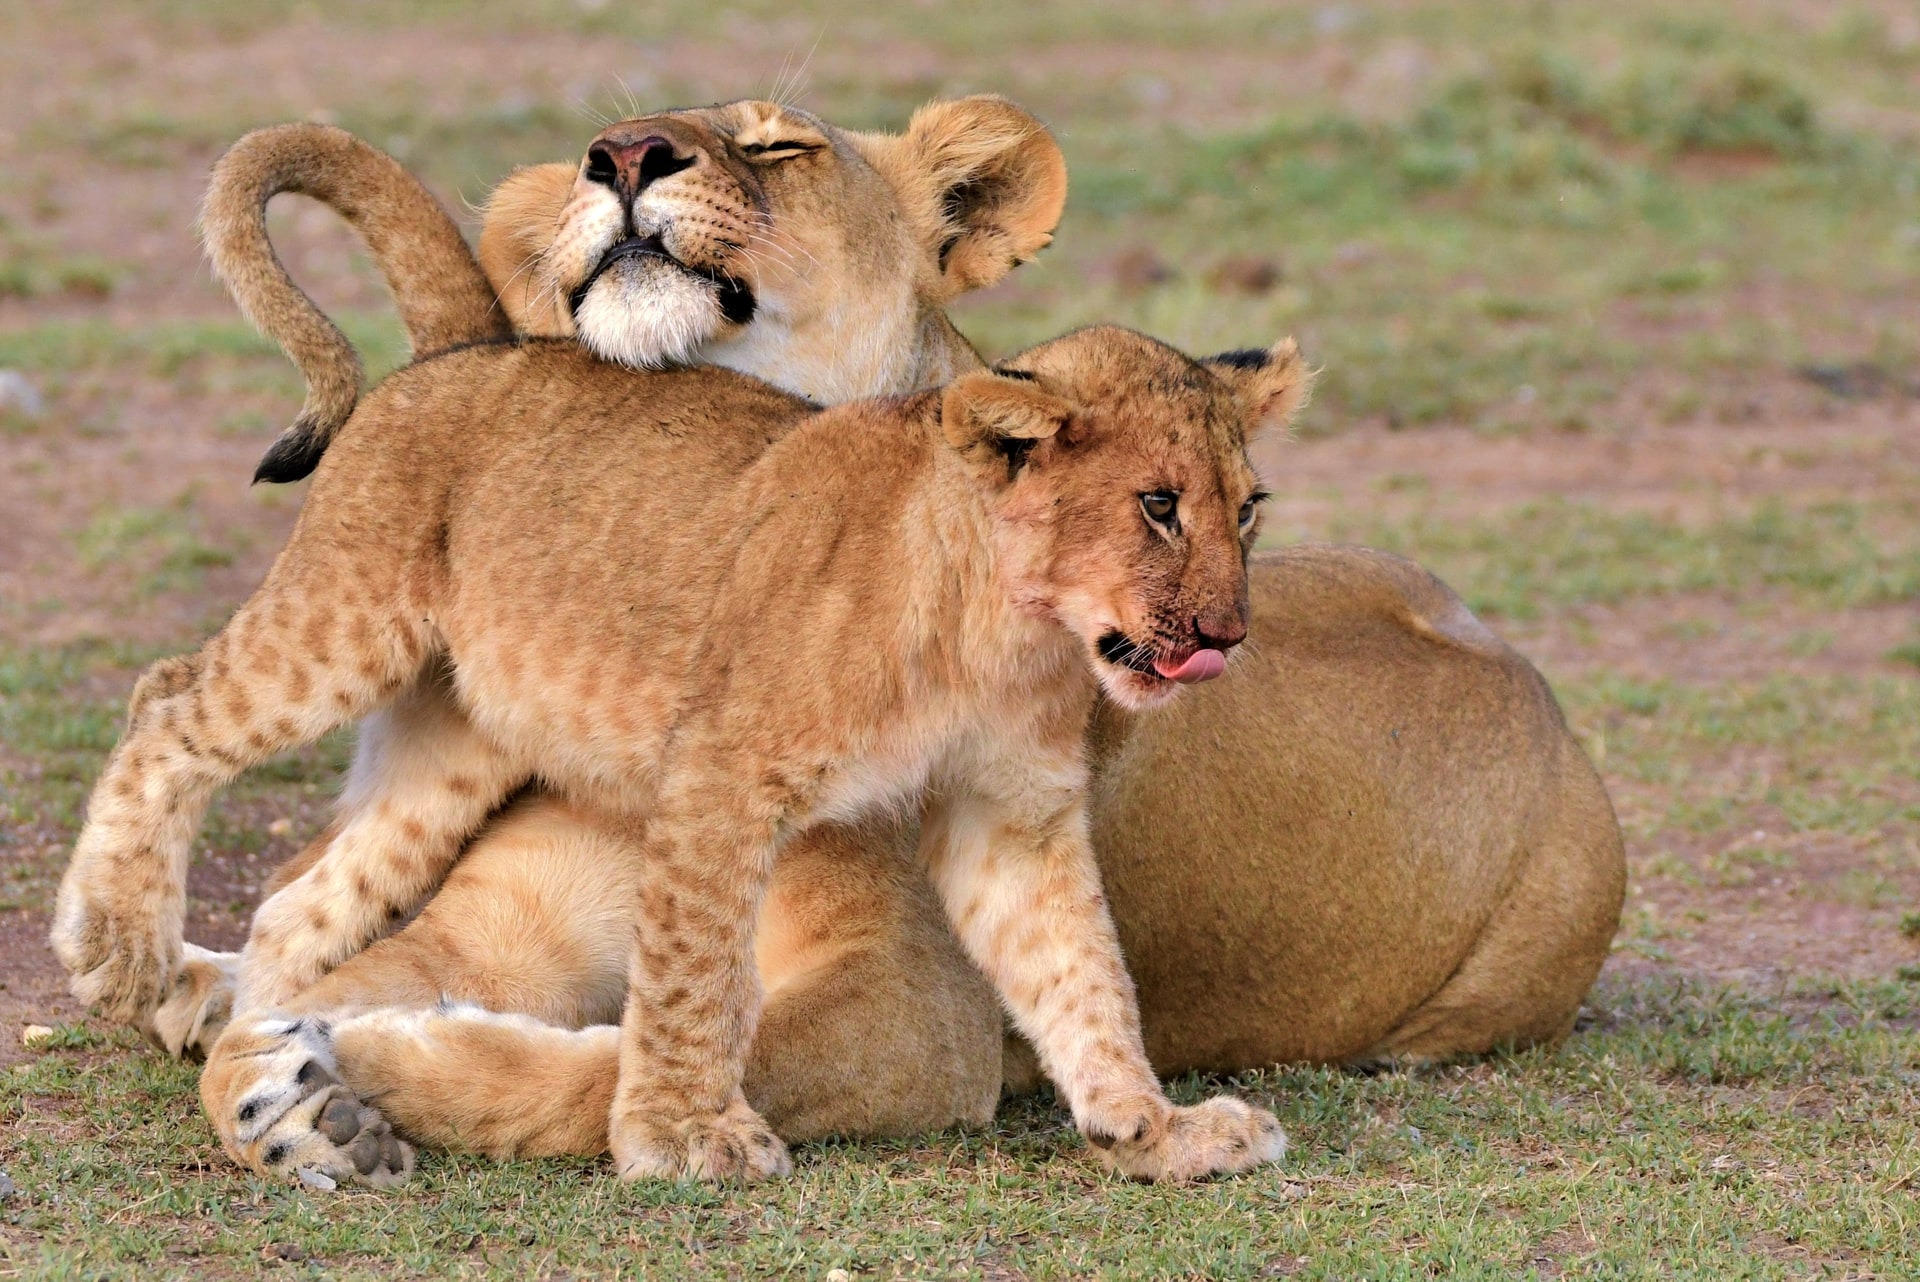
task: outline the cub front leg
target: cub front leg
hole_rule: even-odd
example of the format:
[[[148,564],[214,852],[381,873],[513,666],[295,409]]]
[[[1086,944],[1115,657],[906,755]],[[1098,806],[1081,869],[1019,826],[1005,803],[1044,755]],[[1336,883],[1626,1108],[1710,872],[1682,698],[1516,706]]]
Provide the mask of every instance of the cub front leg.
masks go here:
[[[610,1147],[621,1178],[757,1179],[791,1173],[791,1160],[782,1142],[745,1100],[741,1083],[762,997],[754,951],[755,926],[775,855],[775,814],[748,790],[736,786],[724,766],[684,781],[671,777],[638,844],[642,862],[628,1000],[622,1023],[618,1077],[609,1122]]]
[[[1219,1097],[1186,1109],[1168,1102],[1144,1052],[1135,991],[1122,957],[1090,848],[1082,792],[1076,788],[999,804],[955,795],[927,816],[922,841],[933,877],[962,943],[995,984],[1073,1112],[1077,1126],[1108,1166],[1138,1180],[1179,1181],[1245,1170],[1283,1155],[1286,1140],[1274,1115],[1233,1098]]]

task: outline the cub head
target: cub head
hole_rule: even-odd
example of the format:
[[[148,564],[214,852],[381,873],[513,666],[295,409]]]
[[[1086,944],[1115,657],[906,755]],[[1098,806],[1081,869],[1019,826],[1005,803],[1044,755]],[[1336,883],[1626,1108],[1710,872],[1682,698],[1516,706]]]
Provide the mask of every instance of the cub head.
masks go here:
[[[1258,535],[1261,494],[1246,453],[1250,438],[1293,419],[1309,392],[1311,376],[1292,341],[1197,362],[1156,341],[1123,329],[1099,327],[1070,334],[949,384],[941,404],[942,431],[992,493],[998,560],[1006,588],[1020,607],[1057,619],[1082,641],[1090,665],[1111,697],[1124,707],[1143,708],[1171,696],[1181,684],[1217,677],[1248,629],[1247,554]]]
[[[640,367],[697,362],[737,368],[824,403],[927,386],[978,363],[939,313],[955,295],[993,283],[1049,243],[1066,199],[1065,160],[1039,120],[1000,98],[983,96],[928,104],[900,135],[846,131],[795,108],[755,100],[659,113],[611,125],[590,143],[581,162],[520,169],[488,201],[480,248],[482,265],[515,327],[531,336],[576,337],[605,359]]]

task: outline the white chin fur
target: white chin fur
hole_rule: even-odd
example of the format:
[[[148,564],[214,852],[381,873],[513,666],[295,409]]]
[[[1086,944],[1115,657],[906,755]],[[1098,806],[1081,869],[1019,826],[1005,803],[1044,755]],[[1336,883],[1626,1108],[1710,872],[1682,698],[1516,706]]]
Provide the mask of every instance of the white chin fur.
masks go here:
[[[657,260],[640,260],[615,265],[593,284],[574,316],[581,340],[602,359],[638,368],[657,368],[668,365],[694,363],[701,347],[728,327],[712,286],[671,265]]]
[[[1140,712],[1164,706],[1179,694],[1183,687],[1176,682],[1160,680],[1153,681],[1107,662],[1095,660],[1092,665],[1102,688],[1112,702],[1129,711]]]

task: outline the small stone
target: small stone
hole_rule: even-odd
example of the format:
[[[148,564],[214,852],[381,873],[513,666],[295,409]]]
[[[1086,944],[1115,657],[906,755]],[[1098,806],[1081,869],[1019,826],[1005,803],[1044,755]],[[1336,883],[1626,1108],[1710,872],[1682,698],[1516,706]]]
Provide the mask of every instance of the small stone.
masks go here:
[[[845,1268],[832,1268],[825,1274],[825,1282],[851,1282],[851,1274]]]
[[[14,369],[0,369],[0,412],[10,412],[26,418],[38,418],[44,411],[44,401],[39,391],[25,373]]]
[[[292,822],[286,818],[281,818],[273,821],[266,828],[268,835],[277,838],[287,837],[292,831]]]
[[[24,1027],[21,1037],[24,1048],[33,1049],[43,1046],[52,1041],[55,1035],[55,1030],[47,1026],[34,1024]]]
[[[309,1168],[300,1168],[297,1172],[297,1176],[302,1183],[321,1191],[332,1191],[338,1188],[337,1181],[325,1173]]]
[[[17,1190],[16,1184],[5,1171],[0,1171],[0,1202],[13,1196]]]

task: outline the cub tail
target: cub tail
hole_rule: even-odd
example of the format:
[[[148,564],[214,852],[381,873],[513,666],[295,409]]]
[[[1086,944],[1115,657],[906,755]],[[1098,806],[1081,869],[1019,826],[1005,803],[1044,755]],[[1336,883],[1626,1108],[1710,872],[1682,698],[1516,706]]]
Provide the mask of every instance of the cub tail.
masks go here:
[[[362,364],[349,340],[289,275],[269,239],[264,210],[274,196],[287,191],[309,196],[333,208],[360,234],[383,273],[416,356],[468,343],[511,338],[511,328],[476,260],[451,217],[419,181],[390,156],[342,129],[308,122],[260,128],[242,137],[215,164],[202,208],[201,230],[212,267],[251,322],[280,345],[307,380],[307,393],[301,413],[266,452],[253,480],[286,483],[309,475],[358,401]]]

